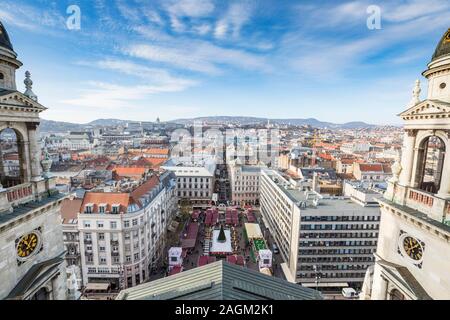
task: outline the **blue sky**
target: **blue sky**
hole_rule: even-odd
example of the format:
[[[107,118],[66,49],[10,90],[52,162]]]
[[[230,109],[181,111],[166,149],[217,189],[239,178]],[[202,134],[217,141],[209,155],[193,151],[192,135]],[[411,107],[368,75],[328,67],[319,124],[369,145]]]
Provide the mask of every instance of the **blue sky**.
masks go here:
[[[23,73],[30,69],[34,83],[33,89],[42,103],[50,109],[41,116],[47,119],[84,123],[99,118],[118,118],[153,122],[159,115],[162,121],[185,117],[223,115],[236,115],[278,118],[314,118],[333,122],[364,121],[377,124],[401,123],[395,115],[404,110],[410,99],[415,78],[422,79],[422,99],[426,94],[425,80],[420,75],[426,67],[442,34],[449,28],[450,0],[368,1],[272,1],[156,0],[152,1],[138,0],[1,0],[0,18],[8,30],[15,49],[24,65],[18,74],[18,85],[23,91]],[[69,5],[78,5],[81,10],[81,30],[69,30],[65,22],[69,16],[66,12]],[[378,5],[381,9],[381,30],[368,30],[366,22],[369,15],[366,10],[369,5]]]

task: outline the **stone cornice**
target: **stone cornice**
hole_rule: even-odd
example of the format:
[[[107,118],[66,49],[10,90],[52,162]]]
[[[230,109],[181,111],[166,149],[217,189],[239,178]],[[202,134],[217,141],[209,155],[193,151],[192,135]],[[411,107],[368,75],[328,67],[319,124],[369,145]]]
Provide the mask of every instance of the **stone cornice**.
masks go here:
[[[412,214],[401,208],[402,206],[396,204],[386,199],[379,199],[380,208],[384,209],[391,214],[396,216],[401,219],[435,236],[438,236],[440,239],[450,243],[450,227],[444,224],[427,217],[422,218],[418,216]],[[442,224],[442,227],[439,227],[438,224]],[[412,210],[412,209],[406,207],[407,209]]]

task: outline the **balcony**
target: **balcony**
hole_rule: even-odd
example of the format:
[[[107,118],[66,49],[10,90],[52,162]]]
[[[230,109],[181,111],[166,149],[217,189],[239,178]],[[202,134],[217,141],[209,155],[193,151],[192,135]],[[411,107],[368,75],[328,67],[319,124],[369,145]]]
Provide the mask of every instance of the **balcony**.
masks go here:
[[[421,212],[434,219],[442,223],[450,214],[450,202],[437,196],[436,194],[432,194],[418,189],[408,188],[407,192],[406,201],[406,206]]]

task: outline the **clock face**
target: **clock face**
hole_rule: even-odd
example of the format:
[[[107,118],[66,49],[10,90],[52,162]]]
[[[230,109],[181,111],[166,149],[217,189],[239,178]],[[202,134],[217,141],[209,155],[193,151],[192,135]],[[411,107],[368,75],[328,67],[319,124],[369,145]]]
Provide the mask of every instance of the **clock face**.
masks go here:
[[[31,256],[40,246],[40,239],[39,235],[35,232],[33,232],[28,234],[21,237],[16,246],[17,256],[21,259],[25,259]]]
[[[405,236],[407,237],[404,237],[401,244],[405,253],[406,253],[408,257],[416,261],[418,261],[422,260],[423,254],[423,247],[420,242],[416,239],[410,236]]]

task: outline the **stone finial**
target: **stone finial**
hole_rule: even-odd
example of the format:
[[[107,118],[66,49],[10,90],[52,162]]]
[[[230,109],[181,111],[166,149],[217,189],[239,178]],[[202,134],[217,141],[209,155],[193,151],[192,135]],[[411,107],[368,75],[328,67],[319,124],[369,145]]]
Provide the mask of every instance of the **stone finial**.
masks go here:
[[[49,178],[50,174],[49,175],[52,164],[52,161],[48,152],[47,148],[46,147],[43,151],[43,160],[41,160],[41,165],[43,170],[43,174],[44,178]]]
[[[411,107],[416,105],[421,102],[420,98],[421,88],[420,84],[420,80],[418,78],[415,82],[415,85],[413,89],[412,100],[411,98],[410,105]]]
[[[392,165],[391,170],[393,174],[393,177],[389,180],[394,183],[395,183],[399,181],[399,177],[402,170],[400,153],[397,151],[394,164]]]
[[[28,71],[26,71],[25,74],[25,78],[24,82],[26,89],[26,90],[24,93],[24,95],[35,101],[38,101],[38,97],[34,93],[32,90],[33,81],[31,79],[31,73]]]

